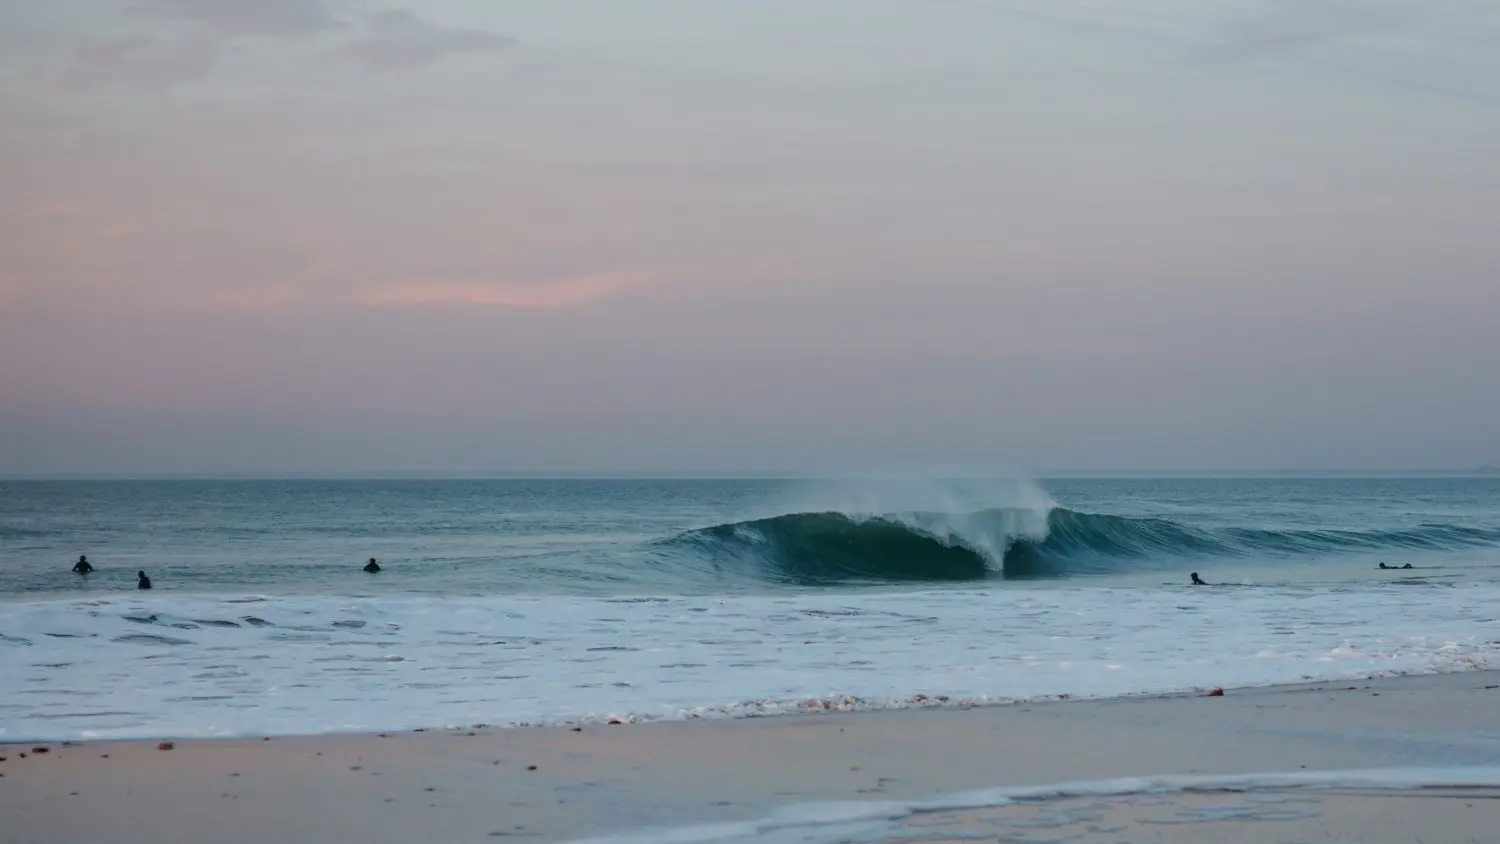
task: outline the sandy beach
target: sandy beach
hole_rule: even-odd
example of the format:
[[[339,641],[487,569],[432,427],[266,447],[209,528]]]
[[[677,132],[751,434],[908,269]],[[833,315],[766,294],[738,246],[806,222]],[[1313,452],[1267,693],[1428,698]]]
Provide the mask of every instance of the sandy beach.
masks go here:
[[[1217,827],[1212,840],[1412,840],[1413,824],[1425,842],[1478,841],[1500,826],[1500,791],[1490,787],[1500,753],[1500,674],[1469,673],[1228,691],[1223,695],[1052,702],[960,710],[917,710],[574,728],[446,730],[265,739],[9,744],[0,749],[0,841],[18,844],[69,841],[147,842],[184,841],[260,844],[271,841],[458,842],[510,839],[547,842],[614,836],[643,841],[673,840],[662,829],[715,823],[681,839],[837,840],[838,827],[787,821],[824,819],[829,809],[784,807],[850,801],[859,806],[836,808],[866,826],[889,815],[889,840],[969,840],[978,828],[1003,840],[1027,840],[1027,828],[1089,841],[1200,841],[1205,823]],[[999,808],[927,801],[956,792],[1131,777],[1284,774],[1318,779],[1318,772],[1443,768],[1447,773],[1393,779],[1381,791],[1328,787],[1309,792],[1300,780],[1250,788],[1250,801],[1181,783],[1132,790],[1153,793],[1053,797]]]

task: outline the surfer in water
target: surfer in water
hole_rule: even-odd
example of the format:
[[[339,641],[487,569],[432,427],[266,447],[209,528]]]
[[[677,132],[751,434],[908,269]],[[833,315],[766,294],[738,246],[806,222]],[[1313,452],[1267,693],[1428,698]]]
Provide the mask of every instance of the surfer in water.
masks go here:
[[[1193,572],[1190,574],[1191,580],[1191,585],[1210,585],[1203,581],[1197,572]]]
[[[376,573],[382,570],[375,558],[372,557],[363,568],[364,571],[370,573]]]
[[[144,571],[138,571],[138,589],[145,590],[153,589],[151,581]]]
[[[87,560],[86,556],[81,555],[79,559],[72,568],[72,572],[80,574],[87,574],[93,572],[94,568]]]
[[[1392,570],[1401,569],[1412,569],[1413,566],[1410,562],[1401,566],[1389,565],[1383,562],[1379,564],[1379,569],[1388,569]]]

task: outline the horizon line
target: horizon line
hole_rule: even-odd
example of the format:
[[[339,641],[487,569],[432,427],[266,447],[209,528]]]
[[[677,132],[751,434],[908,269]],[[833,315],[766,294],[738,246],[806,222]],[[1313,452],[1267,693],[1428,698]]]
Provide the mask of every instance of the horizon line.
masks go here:
[[[728,480],[824,480],[895,479],[910,477],[950,478],[950,473],[877,473],[729,470],[525,470],[383,470],[257,472],[253,471],[73,472],[0,473],[0,481],[82,481],[99,480],[122,481],[190,480],[207,481],[258,480]],[[951,475],[954,480],[976,480],[997,478],[1064,479],[1234,477],[1288,478],[1295,477],[1440,477],[1500,475],[1500,466],[1486,465],[1472,468],[1280,469],[1060,469],[978,475]]]

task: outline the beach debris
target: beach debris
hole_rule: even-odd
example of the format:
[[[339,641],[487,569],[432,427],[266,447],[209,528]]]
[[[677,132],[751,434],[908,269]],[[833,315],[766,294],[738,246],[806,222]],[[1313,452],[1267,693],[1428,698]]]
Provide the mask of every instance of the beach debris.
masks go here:
[[[611,715],[606,722],[611,725],[622,725],[627,722],[621,717],[616,715]]]
[[[580,726],[575,726],[571,728],[572,733],[573,732],[582,732],[582,727]]]
[[[1489,690],[1500,688],[1500,685],[1496,685],[1492,684],[1493,685],[1488,685],[1484,686],[1484,689]]]
[[[1207,692],[1206,696],[1213,697],[1221,697],[1225,694],[1222,688],[1217,687]]]
[[[169,751],[174,749],[175,745],[173,742],[167,741],[163,741],[156,745],[157,750],[162,751]]]
[[[852,711],[868,703],[864,700],[851,695],[842,695],[825,698],[808,698],[797,701],[793,705],[798,708],[805,710],[826,711],[830,710],[845,711]],[[773,710],[779,708],[779,704],[773,701],[757,702],[762,710]],[[928,700],[927,696],[922,696],[923,701]]]
[[[37,746],[32,748],[32,753],[38,755],[45,754],[49,752],[49,748],[41,746]]]
[[[527,766],[527,771],[533,772],[538,770],[538,766],[534,764]]]

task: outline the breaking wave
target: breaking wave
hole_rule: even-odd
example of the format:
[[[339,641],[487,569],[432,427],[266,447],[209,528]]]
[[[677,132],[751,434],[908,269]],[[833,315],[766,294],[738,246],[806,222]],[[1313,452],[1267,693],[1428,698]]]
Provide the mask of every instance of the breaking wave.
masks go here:
[[[729,566],[744,574],[780,582],[812,585],[862,581],[891,582],[1045,578],[1116,570],[1134,560],[1177,561],[1258,554],[1274,556],[1317,555],[1380,551],[1440,551],[1500,545],[1500,530],[1433,523],[1402,530],[1369,531],[1200,528],[1165,519],[1124,517],[1055,507],[1045,511],[1015,508],[989,509],[958,515],[928,512],[866,516],[832,512],[798,513],[691,530],[667,540],[666,546],[704,556],[716,566]]]

